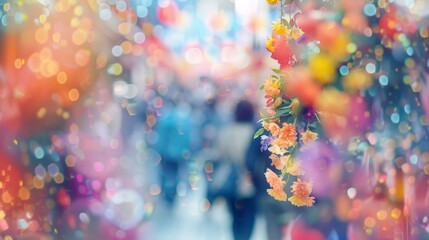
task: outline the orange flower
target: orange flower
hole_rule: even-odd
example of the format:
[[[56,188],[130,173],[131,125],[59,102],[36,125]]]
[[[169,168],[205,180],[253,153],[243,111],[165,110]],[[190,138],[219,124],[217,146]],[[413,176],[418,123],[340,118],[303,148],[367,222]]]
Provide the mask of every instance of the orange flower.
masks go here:
[[[275,154],[271,154],[269,158],[272,160],[272,164],[275,168],[279,170],[283,169],[286,164],[288,157],[289,156],[282,156],[280,157]]]
[[[296,138],[297,132],[296,134],[295,124],[283,123],[281,130],[280,128],[279,137],[280,141],[277,141],[279,146],[282,148],[288,148],[296,145]]]
[[[269,123],[268,125],[267,123],[267,128],[266,130],[270,132],[273,137],[277,137],[278,136],[280,131],[280,127],[276,124],[278,123]]]
[[[268,189],[267,192],[270,196],[279,201],[286,201],[287,197],[287,195],[283,189]]]
[[[292,204],[298,207],[305,206],[310,207],[314,204],[315,200],[315,198],[313,197],[309,197],[309,196],[301,198],[294,195],[288,199]]]
[[[292,186],[292,190],[293,196],[288,199],[292,204],[299,207],[301,206],[305,206],[309,207],[313,205],[315,201],[315,198],[309,196],[312,190],[312,184],[310,183],[305,182],[300,179],[298,179],[298,180],[294,182]]]
[[[307,129],[304,133],[301,134],[301,141],[305,144],[307,144],[315,141],[316,139],[317,141],[318,134]]]
[[[272,22],[273,33],[279,35],[289,35],[289,30],[282,24],[280,20],[279,20]]]
[[[277,3],[280,1],[277,0],[266,0],[268,4],[273,5],[279,4]]]
[[[271,97],[277,96],[280,95],[280,83],[279,81],[275,81],[270,75],[265,82],[264,91],[265,89],[266,96]]]
[[[274,44],[274,39],[271,37],[267,39],[266,42],[266,48],[269,52],[273,52],[274,51],[274,47],[273,42]]]
[[[272,146],[268,148],[269,152],[279,155],[281,155],[286,151],[282,150],[279,146],[273,144],[273,141],[272,144],[271,142]]]
[[[292,145],[289,141],[281,138],[276,138],[278,139],[274,139],[272,143],[273,146],[277,146],[282,149],[286,149]]]
[[[276,190],[283,189],[285,185],[285,182],[275,173],[272,170],[268,169],[267,170],[265,174],[266,179],[270,186],[271,187]]]
[[[288,164],[286,171],[288,173],[293,176],[297,176],[304,175],[305,172],[301,169],[301,162],[296,160],[290,165]]]

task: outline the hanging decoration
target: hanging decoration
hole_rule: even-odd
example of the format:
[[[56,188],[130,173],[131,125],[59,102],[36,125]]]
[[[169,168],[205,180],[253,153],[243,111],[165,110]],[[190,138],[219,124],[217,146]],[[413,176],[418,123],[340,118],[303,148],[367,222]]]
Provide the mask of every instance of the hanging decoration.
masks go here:
[[[262,127],[253,136],[261,138],[261,150],[269,150],[272,168],[266,170],[265,176],[271,188],[266,191],[274,198],[281,201],[287,201],[296,206],[311,206],[318,200],[311,194],[317,183],[313,175],[305,175],[305,159],[301,159],[302,153],[313,146],[318,141],[341,150],[344,158],[354,159],[364,166],[383,172],[395,170],[397,174],[387,175],[394,179],[392,189],[402,189],[404,183],[396,179],[400,170],[412,166],[415,177],[424,171],[424,163],[416,164],[416,159],[429,149],[422,143],[427,140],[427,118],[421,106],[427,106],[427,98],[425,94],[428,69],[428,31],[427,20],[420,16],[413,15],[413,8],[402,8],[391,1],[322,1],[266,0],[269,5],[280,10],[280,18],[272,23],[272,35],[266,40],[266,48],[278,65],[267,78],[260,89],[264,91],[266,101],[265,112],[261,114]],[[385,146],[388,141],[390,145],[393,156],[381,161],[375,153],[378,148]],[[398,201],[404,201],[403,191],[391,190],[386,197]],[[417,154],[411,162],[402,160],[399,167],[388,160]],[[372,176],[377,183],[387,184],[385,180],[378,178],[386,174],[377,173]],[[289,180],[294,182],[288,185]]]

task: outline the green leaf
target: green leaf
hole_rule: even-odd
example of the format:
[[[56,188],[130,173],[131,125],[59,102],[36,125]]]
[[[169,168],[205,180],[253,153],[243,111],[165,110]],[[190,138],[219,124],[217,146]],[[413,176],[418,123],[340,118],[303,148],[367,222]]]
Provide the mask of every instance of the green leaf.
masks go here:
[[[287,20],[283,18],[284,19],[281,19],[282,24],[288,27],[289,29],[290,27],[290,26]]]
[[[280,69],[279,69],[272,69],[274,73],[280,74],[281,76],[282,72]]]
[[[266,85],[261,85],[259,88],[259,90],[263,90],[265,86]]]
[[[264,130],[264,128],[259,128],[255,133],[253,137],[254,137],[254,139],[258,138],[259,136],[263,134]]]

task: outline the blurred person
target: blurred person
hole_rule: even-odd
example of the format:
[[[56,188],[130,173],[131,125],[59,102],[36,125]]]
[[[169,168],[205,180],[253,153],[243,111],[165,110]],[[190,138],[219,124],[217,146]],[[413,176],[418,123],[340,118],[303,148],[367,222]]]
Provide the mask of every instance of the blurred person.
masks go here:
[[[250,239],[253,230],[256,214],[256,208],[255,189],[251,180],[250,175],[246,168],[245,161],[246,154],[253,131],[254,109],[250,102],[242,100],[236,105],[234,113],[234,122],[220,130],[217,141],[218,155],[218,164],[219,168],[214,167],[214,172],[213,181],[209,182],[208,197],[210,201],[216,199],[216,191],[221,191],[225,199],[232,218],[232,227],[233,235],[235,240]]]
[[[190,157],[190,136],[192,126],[191,115],[191,110],[189,104],[186,100],[182,89],[174,95],[173,99],[165,99],[165,104],[154,128],[158,135],[158,139],[154,147],[161,157],[161,178],[162,192],[165,200],[170,207],[173,205],[176,197],[177,187],[181,179],[180,175],[186,167],[186,162]]]
[[[261,214],[265,220],[266,224],[266,239],[273,240],[277,240],[284,239],[284,232],[287,228],[288,224],[297,216],[296,208],[287,203],[276,200],[267,194],[267,191],[270,187],[267,182],[264,174],[266,169],[270,167],[270,162],[269,158],[270,154],[264,147],[259,140],[259,138],[252,139],[246,155],[246,161],[247,169],[251,172],[252,180],[254,184],[256,192],[257,206],[258,214]],[[253,132],[260,128],[259,124],[253,128]],[[292,180],[289,180],[286,188],[290,188]]]

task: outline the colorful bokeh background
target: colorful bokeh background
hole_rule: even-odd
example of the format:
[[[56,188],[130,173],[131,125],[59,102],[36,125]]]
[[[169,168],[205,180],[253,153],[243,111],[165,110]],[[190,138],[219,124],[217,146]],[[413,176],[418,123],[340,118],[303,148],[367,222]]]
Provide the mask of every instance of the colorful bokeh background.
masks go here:
[[[264,112],[265,99],[260,87],[273,68],[279,68],[279,64],[265,48],[267,39],[271,34],[271,22],[279,18],[279,9],[261,0],[0,0],[0,239],[232,239],[229,216],[224,203],[220,200],[214,203],[206,200],[205,192],[214,167],[206,162],[213,158],[214,140],[219,129],[231,122],[234,106],[240,99],[247,99]],[[429,239],[429,84],[429,2],[425,0],[333,1],[298,1],[294,14],[302,14],[299,22],[310,43],[292,50],[316,52],[322,48],[329,54],[355,55],[347,64],[333,63],[328,59],[315,59],[311,68],[321,78],[348,77],[352,80],[344,86],[334,86],[322,93],[322,105],[332,111],[346,111],[345,118],[354,122],[352,126],[329,116],[321,120],[326,138],[300,153],[306,173],[313,181],[316,204],[311,208],[296,208],[285,203],[270,203],[282,225],[283,239],[357,239]],[[164,200],[162,154],[171,144],[185,144],[181,153],[183,160],[176,182],[176,200],[172,208]],[[371,55],[356,57],[357,45],[348,46],[345,54],[339,51],[343,38],[340,32],[319,22],[324,17],[349,27],[363,36],[356,41]],[[295,94],[305,100],[314,98],[322,90],[313,88],[298,69],[290,83]],[[161,129],[163,119],[173,119],[175,126],[190,135],[184,140],[171,141],[174,137]],[[252,239],[268,239],[271,221],[261,218],[257,220]],[[365,66],[351,75],[346,64]],[[384,6],[391,4],[396,10],[380,15]],[[351,94],[344,102],[338,89]],[[381,38],[370,37],[373,31],[383,32]],[[334,14],[322,15],[323,9],[330,9]]]

